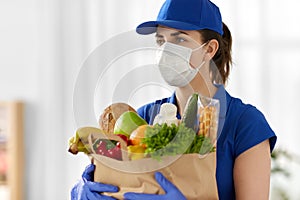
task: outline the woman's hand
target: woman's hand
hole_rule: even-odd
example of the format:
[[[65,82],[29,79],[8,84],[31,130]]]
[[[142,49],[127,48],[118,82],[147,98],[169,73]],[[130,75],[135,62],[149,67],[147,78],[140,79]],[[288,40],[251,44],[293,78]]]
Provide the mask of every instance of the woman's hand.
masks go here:
[[[155,175],[156,180],[164,190],[165,192],[166,193],[162,195],[150,194],[145,194],[135,193],[129,192],[124,194],[124,198],[127,200],[142,200],[140,199],[147,200],[167,200],[171,199],[182,200],[186,200],[186,199],[180,191],[169,181],[159,172],[156,172]]]
[[[95,167],[93,164],[89,164],[86,168],[82,175],[82,177],[72,189],[71,192],[71,200],[115,200],[115,198],[107,196],[100,194],[103,192],[116,192],[119,190],[118,187],[111,185],[94,182],[93,183],[94,177],[94,173]]]

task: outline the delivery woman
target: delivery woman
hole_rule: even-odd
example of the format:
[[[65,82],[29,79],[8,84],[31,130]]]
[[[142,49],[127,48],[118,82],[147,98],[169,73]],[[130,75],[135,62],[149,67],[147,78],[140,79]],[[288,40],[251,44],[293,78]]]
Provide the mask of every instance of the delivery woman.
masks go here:
[[[161,9],[156,20],[143,23],[137,27],[137,33],[142,34],[149,34],[154,33],[160,50],[158,65],[162,76],[169,85],[176,86],[174,94],[170,97],[146,105],[138,109],[138,113],[150,124],[159,111],[160,105],[167,102],[175,104],[178,109],[177,117],[180,118],[188,98],[194,91],[202,95],[220,100],[220,110],[217,149],[217,162],[216,177],[218,189],[219,199],[223,200],[244,199],[269,200],[270,172],[270,154],[276,144],[276,136],[268,124],[262,113],[253,106],[248,104],[244,104],[240,99],[231,96],[224,87],[230,72],[231,58],[231,35],[229,29],[222,21],[221,15],[217,6],[208,0],[166,0]],[[100,192],[117,192],[118,188],[114,186],[93,182],[93,175],[94,165],[89,165],[83,174],[82,179],[76,184],[71,193],[72,199],[114,199],[103,195]],[[127,193],[123,196],[127,199],[149,199],[153,200],[176,199],[185,199],[181,192],[160,173],[156,173],[155,178],[165,191],[165,195]],[[178,56],[173,56],[167,52],[174,52]]]

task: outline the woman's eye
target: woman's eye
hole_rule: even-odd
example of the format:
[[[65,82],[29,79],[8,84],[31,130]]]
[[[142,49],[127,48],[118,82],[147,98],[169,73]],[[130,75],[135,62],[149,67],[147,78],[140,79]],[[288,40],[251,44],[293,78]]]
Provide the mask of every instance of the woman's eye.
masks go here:
[[[156,39],[156,41],[157,45],[161,46],[162,45],[166,42],[165,41],[164,39],[157,38],[159,39]]]
[[[181,37],[177,37],[176,39],[176,43],[181,43],[187,41],[185,39]]]

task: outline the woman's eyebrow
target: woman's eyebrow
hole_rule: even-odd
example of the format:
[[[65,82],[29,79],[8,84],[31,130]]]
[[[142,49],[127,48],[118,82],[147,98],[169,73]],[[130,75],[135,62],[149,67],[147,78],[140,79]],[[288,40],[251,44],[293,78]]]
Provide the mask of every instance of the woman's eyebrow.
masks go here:
[[[189,34],[183,31],[177,31],[175,32],[170,34],[170,36],[177,36],[181,34],[189,35]],[[156,33],[155,37],[157,38],[161,38],[164,36],[158,33]]]
[[[189,35],[185,32],[183,31],[179,31],[169,34],[172,36],[177,36],[181,34]]]

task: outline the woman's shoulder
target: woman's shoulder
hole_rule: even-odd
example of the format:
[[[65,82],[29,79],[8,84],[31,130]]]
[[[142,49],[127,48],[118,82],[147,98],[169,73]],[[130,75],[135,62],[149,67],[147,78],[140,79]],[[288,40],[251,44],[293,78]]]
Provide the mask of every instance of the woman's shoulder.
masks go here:
[[[249,103],[246,103],[241,99],[240,98],[231,96],[227,91],[227,93],[227,115],[228,117],[228,115],[237,119],[241,120],[251,118],[256,119],[262,117],[263,117],[263,113],[254,105]]]
[[[233,97],[228,94],[230,97],[227,110],[227,116],[228,120],[233,121],[235,121],[238,128],[242,126],[246,126],[247,124],[252,125],[259,123],[263,124],[261,125],[269,126],[267,121],[263,113],[255,106],[249,103],[244,103],[240,98],[234,97]]]

